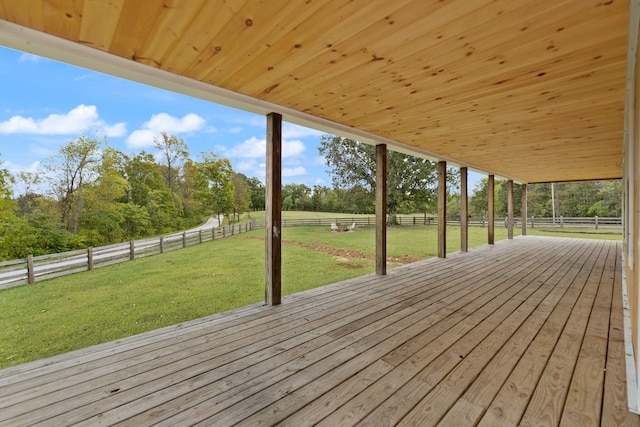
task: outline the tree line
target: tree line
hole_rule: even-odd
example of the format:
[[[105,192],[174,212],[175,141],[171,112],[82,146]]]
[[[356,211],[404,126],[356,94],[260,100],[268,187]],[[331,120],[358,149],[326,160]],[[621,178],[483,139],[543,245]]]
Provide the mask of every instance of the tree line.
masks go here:
[[[38,173],[20,172],[14,176],[7,169],[0,167],[0,259],[12,259],[102,245],[179,231],[202,224],[211,215],[230,223],[239,220],[242,213],[265,210],[265,187],[260,179],[235,172],[229,160],[211,152],[201,153],[201,161],[194,161],[184,140],[163,132],[155,141],[155,153],[141,151],[135,154],[126,154],[109,146],[108,141],[82,136],[62,146],[56,154],[44,160]],[[332,186],[296,184],[285,184],[282,189],[282,210],[375,214],[375,147],[345,138],[323,134],[318,151],[325,159],[332,178]],[[552,198],[551,184],[528,185],[529,216],[543,217],[560,216],[620,216],[621,181],[594,181],[585,183],[559,183],[554,185]],[[437,163],[389,150],[387,161],[388,179],[387,210],[393,224],[396,214],[416,214],[433,215],[437,209]],[[487,179],[482,179],[470,195],[469,212],[474,217],[487,216]],[[449,191],[448,212],[451,217],[459,215],[459,174],[457,169],[449,168],[447,183]],[[496,216],[505,216],[507,199],[506,182],[496,181]],[[515,215],[520,216],[521,186],[515,185]]]
[[[202,161],[196,162],[190,158],[187,145],[183,139],[164,133],[155,140],[156,154],[144,151],[129,155],[110,147],[108,141],[82,136],[62,146],[56,154],[44,160],[39,173],[21,172],[13,176],[5,168],[0,168],[0,259],[9,259],[64,251],[91,246],[97,246],[181,230],[202,224],[210,215],[225,218],[229,221],[252,208],[259,208],[264,205],[264,186],[260,180],[234,172],[229,160],[211,152],[201,153]],[[18,188],[14,195],[11,188]]]

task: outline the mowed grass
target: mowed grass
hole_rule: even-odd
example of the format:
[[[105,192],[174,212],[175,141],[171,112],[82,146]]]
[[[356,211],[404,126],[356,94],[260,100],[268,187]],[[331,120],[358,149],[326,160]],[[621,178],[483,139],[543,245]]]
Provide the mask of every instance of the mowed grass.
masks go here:
[[[0,367],[6,367],[70,351],[264,301],[264,231],[249,233],[155,256],[139,259],[94,270],[0,291]],[[358,229],[354,232],[332,233],[329,227],[295,227],[283,229],[283,240],[315,245],[313,250],[294,244],[283,244],[283,291],[285,295],[371,273],[376,269],[373,259],[355,257],[347,259],[333,256],[329,248],[341,248],[373,255],[375,251],[375,228]],[[421,259],[435,256],[437,245],[437,226],[403,226],[388,228],[388,256],[409,256]],[[469,247],[486,244],[487,228],[469,228]],[[447,234],[448,253],[459,251],[459,227],[448,227]],[[506,228],[496,228],[496,240],[506,239]]]

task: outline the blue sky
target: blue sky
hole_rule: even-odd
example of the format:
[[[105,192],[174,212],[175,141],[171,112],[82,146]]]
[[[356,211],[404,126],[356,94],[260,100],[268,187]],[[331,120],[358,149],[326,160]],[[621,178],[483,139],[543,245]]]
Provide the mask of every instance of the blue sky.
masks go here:
[[[236,171],[264,180],[265,168],[265,117],[234,109],[35,56],[0,47],[0,150],[3,166],[13,173],[20,171],[36,171],[42,160],[56,153],[59,147],[81,135],[96,136],[106,135],[110,146],[128,154],[143,150],[154,153],[153,139],[162,132],[176,135],[188,144],[191,159],[200,160],[200,152],[211,151],[229,159]],[[303,183],[311,187],[316,184],[331,186],[331,180],[317,149],[321,132],[286,123],[283,126],[283,183]]]
[[[14,174],[19,171],[36,172],[42,161],[56,153],[60,147],[82,135],[101,137],[106,134],[110,146],[128,154],[145,150],[154,154],[153,139],[163,131],[185,140],[189,148],[190,157],[197,161],[201,159],[200,153],[210,151],[230,160],[235,171],[265,181],[265,117],[155,88],[28,54],[0,47],[0,160],[4,162],[2,166]],[[331,186],[331,177],[317,149],[322,132],[286,123],[283,126],[283,184],[298,183]],[[480,175],[470,173],[469,186],[471,192]]]

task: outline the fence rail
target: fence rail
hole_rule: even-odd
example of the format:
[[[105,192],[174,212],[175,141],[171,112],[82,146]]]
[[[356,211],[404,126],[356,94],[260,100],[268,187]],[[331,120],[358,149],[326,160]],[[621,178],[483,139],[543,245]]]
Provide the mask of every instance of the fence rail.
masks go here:
[[[155,255],[234,235],[248,232],[257,228],[264,228],[264,222],[260,223],[254,221],[245,223],[213,228],[208,230],[195,230],[160,237],[98,247],[93,247],[61,253],[38,256],[30,256],[22,259],[0,262],[0,289],[26,284],[101,267],[148,256]]]
[[[155,255],[258,229],[264,229],[266,223],[253,221],[234,225],[189,231],[153,238],[55,254],[28,257],[22,259],[0,262],[0,289],[25,284],[101,267],[148,256]],[[527,218],[527,226],[534,228],[576,228],[613,229],[620,230],[622,226],[621,218]],[[343,230],[375,226],[375,216],[359,217],[342,216],[333,218],[299,219],[282,219],[282,227],[315,226],[324,226]],[[437,218],[428,216],[414,216],[400,215],[395,219],[399,225],[437,225]],[[485,227],[488,225],[488,218],[469,218],[469,226]],[[447,225],[459,225],[460,218],[447,218]],[[495,220],[495,226],[506,226],[506,219],[502,217]],[[516,225],[521,224],[521,218],[515,218]]]

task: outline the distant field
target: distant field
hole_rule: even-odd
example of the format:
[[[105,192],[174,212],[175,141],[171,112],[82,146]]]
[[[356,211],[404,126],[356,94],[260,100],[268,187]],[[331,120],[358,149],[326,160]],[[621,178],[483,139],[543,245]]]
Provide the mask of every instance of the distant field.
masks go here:
[[[6,367],[42,358],[259,302],[264,299],[264,231],[255,231],[248,233],[150,257],[50,280],[0,291],[0,367]],[[359,228],[353,232],[333,233],[326,227],[287,227],[283,231],[283,294],[289,294],[374,272],[375,228]],[[397,226],[388,228],[389,267],[434,256],[437,246],[435,226]],[[486,244],[487,228],[473,228],[469,230],[470,247]],[[447,227],[448,252],[458,252],[460,231],[458,227]],[[620,238],[614,235],[561,234],[554,230],[546,235],[573,237]],[[506,228],[496,227],[496,240],[506,239]],[[544,230],[534,229],[529,234],[545,234]],[[290,218],[301,218],[299,212]]]
[[[596,230],[593,228],[537,228],[533,229],[529,228],[527,231],[527,235],[532,235],[556,237],[579,238],[601,239],[606,240],[622,240],[622,234],[621,230],[609,229],[602,229]]]
[[[304,219],[327,218],[358,218],[375,217],[375,214],[361,214],[339,213],[321,212],[299,211],[282,211],[282,219]],[[245,221],[251,218],[261,221],[265,219],[265,211],[255,211],[257,212],[246,213],[241,215],[241,220]],[[411,217],[422,218],[425,214],[417,214],[413,215],[397,215],[400,217]],[[427,216],[433,217],[437,214],[429,214]]]

